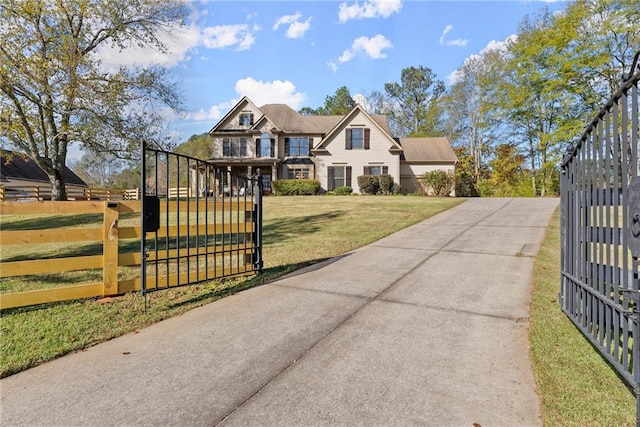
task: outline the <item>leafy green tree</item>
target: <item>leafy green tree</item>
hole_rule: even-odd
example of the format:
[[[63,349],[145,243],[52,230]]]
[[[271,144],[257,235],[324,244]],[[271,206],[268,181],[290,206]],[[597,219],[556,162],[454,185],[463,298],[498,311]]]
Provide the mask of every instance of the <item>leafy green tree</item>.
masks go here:
[[[326,96],[324,106],[313,109],[309,107],[303,107],[299,112],[300,114],[305,115],[344,115],[351,111],[355,107],[356,103],[353,99],[348,88],[345,86],[340,86],[333,95]]]
[[[179,145],[175,148],[174,152],[190,156],[202,160],[210,160],[213,156],[213,143],[209,133],[204,133],[197,135],[193,135],[185,142]]]
[[[386,112],[391,120],[397,123],[402,131],[401,135],[422,136],[441,136],[443,132],[441,124],[442,108],[440,101],[446,89],[444,83],[436,79],[436,75],[429,67],[421,66],[417,67],[409,67],[402,70],[400,83],[396,82],[384,84],[385,95],[395,104],[393,109]]]
[[[143,139],[162,143],[162,126],[164,122],[157,105],[180,110],[181,104],[175,85],[169,81],[166,70],[156,67],[120,69],[111,73],[102,65],[99,55],[101,49],[114,46],[121,49],[136,45],[167,51],[158,36],[181,23],[186,15],[186,8],[177,0],[162,1],[148,0],[4,0],[0,6],[0,138],[38,163],[51,179],[53,200],[66,200],[63,172],[69,144],[82,144],[85,149],[105,151],[105,142],[109,142],[109,150],[125,153],[138,146]]]
[[[469,57],[457,71],[455,81],[448,92],[443,98],[446,119],[445,120],[446,133],[453,145],[459,148],[465,147],[461,152],[465,159],[465,180],[471,180],[472,186],[477,185],[481,172],[487,165],[494,141],[498,140],[498,134],[501,129],[499,125],[502,121],[495,108],[491,108],[491,101],[496,90],[495,83],[505,65],[506,58],[503,52],[497,49],[487,51]]]
[[[70,168],[81,178],[88,184],[92,186],[111,188],[116,178],[124,168],[125,161],[108,152],[100,152],[98,153],[92,152],[83,154],[80,160],[70,163]]]

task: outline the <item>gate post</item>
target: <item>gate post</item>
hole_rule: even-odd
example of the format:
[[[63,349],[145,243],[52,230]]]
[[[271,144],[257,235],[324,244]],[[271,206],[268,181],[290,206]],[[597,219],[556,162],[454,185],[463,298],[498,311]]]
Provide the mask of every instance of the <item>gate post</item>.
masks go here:
[[[118,202],[104,201],[104,207],[103,230],[103,296],[114,295],[118,294],[118,221],[119,217],[118,206]]]
[[[256,171],[255,179],[256,179],[255,185],[256,189],[254,192],[255,198],[255,235],[254,237],[255,245],[253,264],[258,273],[262,273],[263,269],[262,246],[262,226],[263,221],[262,217],[263,201],[262,202],[263,194],[263,184],[260,167]]]

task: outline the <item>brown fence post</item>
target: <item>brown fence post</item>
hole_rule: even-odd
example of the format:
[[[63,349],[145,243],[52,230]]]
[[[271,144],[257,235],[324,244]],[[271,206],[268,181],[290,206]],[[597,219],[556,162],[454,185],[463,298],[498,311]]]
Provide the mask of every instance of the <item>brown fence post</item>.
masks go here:
[[[118,221],[119,217],[118,210],[118,202],[104,201],[104,214],[103,227],[104,231],[103,248],[103,296],[118,294]]]

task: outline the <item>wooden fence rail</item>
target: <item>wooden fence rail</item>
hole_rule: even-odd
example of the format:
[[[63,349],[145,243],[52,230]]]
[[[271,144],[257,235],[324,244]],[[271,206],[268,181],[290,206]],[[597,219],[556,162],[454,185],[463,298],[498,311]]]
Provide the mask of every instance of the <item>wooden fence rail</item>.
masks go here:
[[[139,216],[141,208],[140,201],[8,202],[0,202],[0,243],[4,253],[10,246],[21,245],[20,253],[38,253],[28,248],[36,248],[40,245],[89,243],[102,244],[102,253],[98,255],[70,256],[62,258],[26,259],[13,260],[0,252],[0,309],[5,309],[75,299],[118,295],[141,289],[140,277],[122,278],[118,268],[139,266],[141,261],[139,246],[141,235]],[[177,238],[193,235],[196,229],[212,236],[239,231],[251,234],[254,204],[250,201],[165,200],[161,201],[161,210],[181,215],[190,211],[198,214],[235,211],[235,214],[226,216],[224,220],[205,225],[197,221],[180,225],[162,224],[157,236]],[[102,269],[102,281],[18,292],[5,292],[2,282],[18,277],[56,274],[93,269]],[[12,229],[3,225],[8,215],[29,215],[29,222],[36,216],[46,222],[48,215],[55,218],[66,217],[76,218],[86,214],[102,215],[102,226],[62,227],[39,229]],[[163,254],[188,253],[197,257],[210,257],[223,256],[231,252],[245,256],[249,261],[256,247],[250,237],[243,242],[225,242],[214,247],[198,245],[187,248],[173,249],[168,246],[161,250]],[[205,272],[175,271],[160,278],[147,277],[160,287],[170,286],[179,279],[178,283],[184,283],[183,275],[193,275],[198,281],[212,276]],[[233,267],[229,266],[215,277],[247,274],[243,271],[233,272]],[[156,251],[149,251],[147,259],[156,259]],[[128,250],[124,249],[127,239],[131,244]],[[131,246],[138,248],[131,252]]]
[[[76,201],[85,200],[140,200],[140,192],[139,188],[123,190],[114,190],[102,188],[95,188],[71,185],[66,185],[67,199]],[[46,184],[29,186],[21,185],[6,185],[4,184],[0,186],[0,201],[38,201],[51,200],[51,186]]]

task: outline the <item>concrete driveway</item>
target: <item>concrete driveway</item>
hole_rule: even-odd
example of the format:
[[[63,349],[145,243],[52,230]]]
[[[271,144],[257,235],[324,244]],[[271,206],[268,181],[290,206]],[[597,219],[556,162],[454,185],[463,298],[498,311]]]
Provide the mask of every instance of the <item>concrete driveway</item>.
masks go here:
[[[141,330],[1,380],[1,425],[156,426],[226,425],[235,426],[373,425],[494,426],[519,426],[542,425],[528,353],[528,319],[533,259],[559,199],[472,199],[458,207],[353,252],[263,286],[254,288]]]

